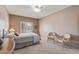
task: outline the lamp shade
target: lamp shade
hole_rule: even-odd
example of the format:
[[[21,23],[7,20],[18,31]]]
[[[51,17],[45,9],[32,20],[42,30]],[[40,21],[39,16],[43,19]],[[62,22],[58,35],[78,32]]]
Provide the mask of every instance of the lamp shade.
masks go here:
[[[13,32],[16,30],[12,28],[8,31]]]

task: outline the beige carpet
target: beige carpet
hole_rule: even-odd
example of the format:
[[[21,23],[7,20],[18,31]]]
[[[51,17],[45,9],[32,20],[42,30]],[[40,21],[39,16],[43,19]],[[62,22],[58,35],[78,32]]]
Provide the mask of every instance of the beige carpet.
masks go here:
[[[41,42],[38,44],[27,47],[14,51],[15,54],[78,54],[79,52],[79,50],[77,49],[71,48],[64,46],[63,45],[56,42],[53,42],[53,40],[50,40],[46,42],[39,41]]]

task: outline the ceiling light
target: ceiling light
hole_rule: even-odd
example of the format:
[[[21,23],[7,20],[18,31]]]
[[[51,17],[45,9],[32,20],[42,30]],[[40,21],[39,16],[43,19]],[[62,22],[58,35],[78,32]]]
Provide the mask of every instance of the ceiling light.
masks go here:
[[[34,11],[36,12],[40,12],[43,8],[43,6],[41,5],[35,5],[37,6],[32,6]]]

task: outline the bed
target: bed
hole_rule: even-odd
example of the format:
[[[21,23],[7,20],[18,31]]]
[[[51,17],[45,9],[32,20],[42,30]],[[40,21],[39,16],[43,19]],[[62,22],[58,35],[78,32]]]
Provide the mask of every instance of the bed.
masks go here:
[[[34,33],[30,32],[32,33],[22,33],[18,35],[20,36],[14,36],[15,44],[15,49],[17,49],[22,48],[26,46],[33,45],[40,42],[40,38],[38,34]]]

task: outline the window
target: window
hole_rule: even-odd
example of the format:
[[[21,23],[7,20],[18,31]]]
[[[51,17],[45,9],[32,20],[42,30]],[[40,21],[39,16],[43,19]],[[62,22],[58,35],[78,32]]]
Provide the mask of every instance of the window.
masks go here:
[[[20,33],[32,32],[33,30],[33,23],[31,22],[27,22],[21,21],[20,24]]]

